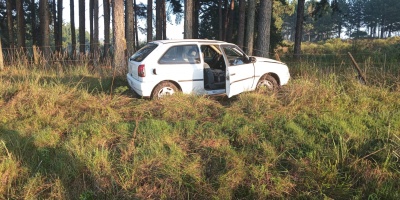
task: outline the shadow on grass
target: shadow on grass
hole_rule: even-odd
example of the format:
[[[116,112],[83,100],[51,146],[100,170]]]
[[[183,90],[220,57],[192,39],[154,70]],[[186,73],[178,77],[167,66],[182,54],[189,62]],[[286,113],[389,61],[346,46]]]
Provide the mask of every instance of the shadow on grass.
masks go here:
[[[11,193],[17,194],[20,198],[24,197],[30,199],[45,199],[49,198],[64,199],[87,199],[88,195],[95,199],[94,191],[97,189],[94,187],[95,183],[85,165],[70,152],[64,148],[59,144],[54,147],[38,147],[34,141],[34,136],[23,136],[18,131],[10,130],[0,127],[0,140],[4,141],[8,151],[14,155],[21,167],[27,169],[26,176],[19,175],[13,182],[18,184],[13,187]],[[99,198],[105,198],[105,196],[96,196]],[[16,198],[11,196],[5,198]],[[61,186],[57,182],[61,182]]]
[[[89,91],[87,92],[96,94],[101,93],[106,93],[110,94],[112,92],[113,94],[117,93],[126,95],[132,98],[140,98],[139,96],[130,90],[129,86],[125,78],[120,76],[116,77],[96,77],[81,75],[71,75],[59,77],[55,76],[41,76],[37,79],[33,77],[18,75],[14,75],[10,76],[2,75],[0,79],[3,80],[11,85],[20,84],[26,82],[31,82],[40,86],[51,85],[64,85],[72,89],[79,89]]]

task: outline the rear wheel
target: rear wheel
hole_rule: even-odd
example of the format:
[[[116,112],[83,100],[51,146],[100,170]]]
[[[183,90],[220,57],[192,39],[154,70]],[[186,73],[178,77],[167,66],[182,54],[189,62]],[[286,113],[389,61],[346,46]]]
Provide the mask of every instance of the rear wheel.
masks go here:
[[[155,87],[151,95],[151,98],[154,99],[158,99],[162,98],[166,96],[172,95],[178,91],[178,89],[173,83],[169,82],[161,82]]]
[[[275,92],[277,91],[279,86],[278,85],[277,80],[275,78],[268,74],[264,74],[260,79],[257,84],[257,91],[266,92],[270,93],[271,92]]]

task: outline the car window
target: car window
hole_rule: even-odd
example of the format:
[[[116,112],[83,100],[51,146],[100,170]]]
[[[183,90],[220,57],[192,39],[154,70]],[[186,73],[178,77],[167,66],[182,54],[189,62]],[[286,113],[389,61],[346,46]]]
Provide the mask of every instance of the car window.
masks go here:
[[[197,45],[182,45],[178,46],[174,46],[169,48],[164,55],[160,58],[159,63],[162,64],[191,64],[200,63],[200,57],[199,50]]]
[[[204,59],[204,60],[208,61],[206,60],[211,60],[215,57],[221,54],[221,53],[218,49],[218,47],[216,47],[213,45],[202,45],[201,47],[201,51],[203,55]],[[217,49],[218,51],[218,52],[216,51]]]
[[[223,49],[226,55],[229,62],[230,67],[231,66],[245,64],[246,56],[242,51],[242,50],[235,46],[224,46]]]
[[[140,62],[144,60],[157,46],[157,44],[152,43],[148,43],[134,54],[131,56],[130,60],[133,61]]]

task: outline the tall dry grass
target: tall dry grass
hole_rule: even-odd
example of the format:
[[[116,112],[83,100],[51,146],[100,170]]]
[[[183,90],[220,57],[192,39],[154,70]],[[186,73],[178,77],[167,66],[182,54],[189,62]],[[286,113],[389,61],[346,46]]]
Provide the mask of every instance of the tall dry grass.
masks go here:
[[[8,67],[0,73],[0,199],[304,199],[321,199],[325,198],[344,199],[400,199],[400,167],[399,163],[400,145],[400,95],[398,78],[385,70],[379,75],[368,73],[368,77],[374,76],[379,77],[365,85],[359,83],[351,66],[344,66],[329,70],[320,67],[311,60],[290,65],[292,76],[291,82],[277,93],[270,95],[255,92],[245,93],[230,99],[180,94],[156,101],[135,98],[131,94],[123,77],[112,77],[112,71],[91,69],[86,66],[51,68]]]

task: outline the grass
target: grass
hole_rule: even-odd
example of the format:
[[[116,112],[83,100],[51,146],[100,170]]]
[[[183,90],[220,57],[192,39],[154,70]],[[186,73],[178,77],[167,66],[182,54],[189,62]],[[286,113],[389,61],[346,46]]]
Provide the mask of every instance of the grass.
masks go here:
[[[21,67],[9,67],[0,73],[0,199],[326,199],[400,199],[400,189],[400,93],[398,77],[390,76],[380,79],[387,71],[378,75],[368,72],[368,77],[377,77],[368,86],[362,85],[354,78],[355,74],[350,65],[337,66],[334,70],[324,70],[313,64],[311,59],[295,65],[289,65],[293,76],[289,84],[278,93],[268,96],[257,92],[245,93],[231,99],[179,94],[165,99],[155,101],[133,98],[123,77],[116,77],[115,81],[105,72],[90,71],[83,67],[48,69],[25,69]]]

